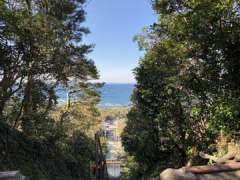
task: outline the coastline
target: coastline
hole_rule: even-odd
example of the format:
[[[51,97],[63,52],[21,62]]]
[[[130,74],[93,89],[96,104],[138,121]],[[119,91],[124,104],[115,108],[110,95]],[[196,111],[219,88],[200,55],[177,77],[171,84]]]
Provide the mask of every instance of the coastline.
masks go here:
[[[105,83],[104,86],[99,89],[100,95],[100,101],[98,105],[96,106],[99,108],[103,108],[122,107],[127,107],[131,106],[131,97],[135,84],[129,83]],[[64,104],[67,100],[67,94],[65,89],[63,88],[58,88],[56,94],[58,98],[58,103],[60,104]]]
[[[126,105],[119,105],[121,104],[117,105],[103,105],[99,104],[98,106],[97,104],[97,108],[101,110],[102,109],[119,109],[117,108],[122,109],[130,109],[132,106],[132,104]]]

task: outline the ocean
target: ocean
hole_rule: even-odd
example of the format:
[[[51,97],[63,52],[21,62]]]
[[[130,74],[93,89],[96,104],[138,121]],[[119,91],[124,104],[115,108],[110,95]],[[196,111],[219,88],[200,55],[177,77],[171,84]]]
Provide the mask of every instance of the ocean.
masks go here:
[[[105,107],[123,106],[127,106],[131,104],[130,98],[134,88],[134,84],[119,84],[111,83],[113,84],[108,83],[110,84],[105,84],[101,89],[101,100],[98,106]]]
[[[134,88],[134,84],[127,84],[111,83],[107,83],[100,89],[101,95],[101,100],[99,104],[98,105],[99,107],[103,107],[128,106],[131,104],[130,98]],[[63,89],[59,89],[57,92],[57,94],[59,97],[59,102],[63,102],[66,101],[66,93]]]

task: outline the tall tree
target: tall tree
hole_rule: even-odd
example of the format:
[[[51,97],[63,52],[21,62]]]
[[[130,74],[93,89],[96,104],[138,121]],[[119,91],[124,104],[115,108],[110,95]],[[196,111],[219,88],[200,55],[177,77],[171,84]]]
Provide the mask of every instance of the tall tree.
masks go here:
[[[238,131],[240,126],[239,115],[239,77],[239,67],[240,63],[239,58],[239,21],[240,16],[239,11],[240,3],[236,0],[231,0],[227,1],[223,0],[212,1],[204,0],[173,0],[169,1],[163,0],[154,0],[153,7],[159,16],[159,21],[153,25],[141,35],[137,37],[138,42],[141,48],[145,49],[146,53],[145,57],[140,61],[140,66],[135,70],[137,83],[133,96],[133,107],[129,114],[129,120],[126,128],[123,134],[123,143],[126,149],[142,165],[144,174],[151,173],[158,168],[175,167],[184,166],[187,160],[191,160],[196,152],[203,151],[214,151],[207,146],[212,143],[221,130],[234,139],[239,139]]]
[[[135,69],[136,78],[137,82],[135,90],[132,97],[134,106],[128,115],[128,121],[122,137],[125,148],[130,154],[136,156],[136,160],[140,163],[143,168],[142,172],[146,173],[146,175],[151,174],[156,167],[163,168],[167,166],[176,167],[183,165],[188,161],[186,150],[191,142],[189,138],[187,138],[187,131],[190,125],[190,119],[188,118],[190,98],[188,97],[181,84],[181,77],[178,57],[180,57],[183,50],[181,47],[173,48],[173,42],[165,41],[148,50],[144,58],[141,62],[139,67]]]
[[[85,14],[83,8],[84,0],[79,0],[67,1],[63,0],[59,1],[41,0],[25,0],[19,1],[11,0],[9,1],[1,1],[1,17],[0,21],[1,27],[1,54],[3,63],[1,63],[1,92],[0,96],[1,102],[0,113],[2,113],[5,105],[13,95],[20,94],[17,96],[22,96],[18,116],[13,124],[17,127],[20,123],[19,121],[23,115],[25,120],[39,109],[50,109],[54,102],[54,97],[55,88],[59,86],[68,86],[74,78],[82,84],[91,79],[98,78],[97,70],[93,62],[85,56],[91,51],[91,45],[85,45],[81,43],[82,36],[90,31],[80,25],[85,20]],[[45,98],[37,97],[44,95]],[[39,101],[41,99],[45,104]]]
[[[97,128],[99,121],[96,106],[99,99],[98,89],[98,84],[91,83],[89,80],[98,79],[98,73],[93,61],[86,56],[92,49],[92,45],[83,44],[82,36],[90,32],[81,25],[85,18],[84,6],[85,0],[0,0],[0,122],[0,155],[0,166],[1,170],[19,169],[25,175],[31,179],[89,179],[90,171],[89,162],[94,160],[94,141],[92,135]],[[62,106],[56,106],[58,101],[57,92],[61,88],[69,90],[71,99],[70,103],[71,107],[65,108],[59,112]]]

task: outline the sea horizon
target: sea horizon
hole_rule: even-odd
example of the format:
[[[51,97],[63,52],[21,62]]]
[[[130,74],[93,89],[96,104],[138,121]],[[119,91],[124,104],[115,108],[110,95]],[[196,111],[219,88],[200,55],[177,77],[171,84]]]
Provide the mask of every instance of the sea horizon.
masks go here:
[[[104,85],[101,89],[100,87],[100,101],[97,106],[97,107],[102,108],[121,107],[127,107],[131,106],[131,100],[130,100],[135,84],[136,83],[125,83],[107,82],[109,83],[104,83]],[[67,94],[65,90],[63,89],[59,89],[57,93],[57,95],[59,98],[59,103],[65,103],[67,99]]]

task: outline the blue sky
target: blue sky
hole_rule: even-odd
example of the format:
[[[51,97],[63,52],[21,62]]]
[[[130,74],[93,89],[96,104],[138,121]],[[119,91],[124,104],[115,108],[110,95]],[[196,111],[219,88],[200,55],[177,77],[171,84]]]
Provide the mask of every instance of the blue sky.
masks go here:
[[[105,82],[120,83],[134,83],[134,78],[132,71],[138,64],[139,59],[143,53],[139,51],[137,44],[133,42],[133,38],[136,34],[140,33],[143,27],[150,25],[156,20],[156,16],[151,8],[149,0],[88,0],[90,1],[85,10],[87,12],[85,25],[90,29],[91,33],[83,40],[86,42],[95,44],[94,51],[89,55],[95,62],[100,74],[100,80]]]

